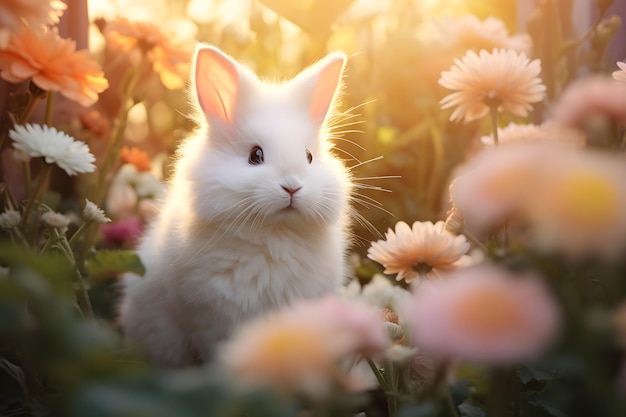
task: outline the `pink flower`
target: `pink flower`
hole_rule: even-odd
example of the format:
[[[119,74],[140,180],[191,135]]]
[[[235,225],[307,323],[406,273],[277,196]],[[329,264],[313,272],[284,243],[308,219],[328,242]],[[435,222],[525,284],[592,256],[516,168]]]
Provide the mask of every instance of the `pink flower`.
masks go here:
[[[486,149],[461,169],[461,175],[454,180],[450,188],[451,202],[465,222],[465,230],[482,238],[508,222],[509,238],[536,249],[564,254],[570,258],[596,256],[609,261],[617,259],[626,247],[626,214],[623,209],[626,205],[626,170],[623,156],[576,147],[557,141],[542,142],[532,141]]]
[[[560,311],[551,293],[539,278],[531,275],[517,276],[498,267],[486,265],[453,271],[446,280],[422,282],[416,289],[414,297],[407,310],[407,318],[410,322],[412,341],[419,348],[445,358],[489,364],[505,364],[535,358],[547,349],[557,336],[560,325]]]
[[[572,149],[568,152],[563,152],[545,167],[545,180],[538,184],[525,203],[525,215],[528,220],[531,243],[534,247],[552,252],[556,251],[573,258],[594,255],[608,261],[620,260],[626,248],[626,177],[626,162],[622,155],[594,151]]]
[[[370,307],[331,296],[316,300],[305,300],[246,323],[239,328],[231,339],[222,346],[219,355],[220,361],[242,384],[255,386],[268,385],[288,393],[302,394],[314,398],[326,397],[335,389],[358,389],[358,381],[352,380],[339,364],[341,360],[357,355],[380,355],[390,345],[379,311]]]
[[[502,145],[526,141],[561,141],[576,146],[584,146],[586,138],[579,130],[562,126],[553,122],[547,122],[540,125],[528,124],[519,124],[511,123],[503,128],[498,128],[498,132],[499,144]],[[490,135],[481,137],[481,142],[487,146],[494,146],[494,137]]]
[[[138,240],[142,236],[143,230],[143,225],[141,219],[137,216],[136,216],[101,225],[101,230],[104,240],[103,244],[107,247],[134,247]]]
[[[532,141],[513,143],[499,147],[486,149],[460,168],[450,187],[450,195],[452,204],[460,213],[465,222],[465,228],[474,235],[482,237],[503,224],[519,213],[526,199],[545,178],[544,167],[554,156],[559,154],[567,146],[556,143]]]
[[[626,126],[626,84],[617,81],[608,76],[592,75],[577,80],[567,87],[555,105],[553,113],[553,120],[563,125],[582,129],[591,116],[604,116],[611,120]]]

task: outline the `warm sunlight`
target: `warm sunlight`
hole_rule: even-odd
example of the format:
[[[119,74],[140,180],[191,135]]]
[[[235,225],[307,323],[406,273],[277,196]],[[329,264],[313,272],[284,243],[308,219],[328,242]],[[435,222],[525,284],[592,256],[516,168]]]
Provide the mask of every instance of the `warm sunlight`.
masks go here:
[[[10,417],[578,417],[624,417],[626,405],[626,0],[0,0],[0,415]]]

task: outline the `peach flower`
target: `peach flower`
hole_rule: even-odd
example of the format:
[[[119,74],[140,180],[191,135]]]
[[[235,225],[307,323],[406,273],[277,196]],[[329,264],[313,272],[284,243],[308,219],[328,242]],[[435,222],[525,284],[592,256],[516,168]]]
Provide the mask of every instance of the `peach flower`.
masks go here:
[[[407,308],[407,318],[410,324],[412,340],[416,347],[445,358],[489,364],[507,364],[535,358],[546,350],[558,335],[561,319],[560,310],[555,300],[542,280],[530,274],[519,276],[498,267],[488,264],[453,271],[446,280],[426,281],[416,288],[414,296]]]
[[[107,41],[107,47],[116,53],[128,54],[134,51],[139,51],[145,55],[152,66],[153,71],[159,75],[161,81],[165,87],[172,90],[183,88],[188,76],[192,53],[191,46],[172,40],[171,36],[165,35],[160,27],[151,23],[143,22],[133,22],[123,18],[119,18],[101,23],[102,31]]]
[[[61,38],[55,28],[38,31],[30,27],[25,26],[19,32],[12,36],[6,49],[0,51],[0,78],[12,83],[18,83],[31,79],[37,86],[46,91],[53,92],[58,92],[69,99],[77,102],[84,106],[90,106],[98,100],[98,94],[108,88],[108,82],[104,77],[99,65],[94,61],[89,59],[87,50],[76,51],[75,41]]]
[[[300,394],[313,398],[322,398],[332,393],[334,389],[359,389],[359,382],[350,378],[340,365],[341,360],[360,354],[381,356],[390,344],[378,311],[370,307],[331,296],[316,300],[302,300],[289,307],[278,310],[245,323],[237,330],[232,338],[221,346],[219,357],[222,364],[244,385],[261,386],[272,386],[284,392]]]
[[[546,122],[540,125],[528,124],[519,124],[511,123],[507,126],[503,128],[498,128],[499,145],[518,142],[540,140],[538,141],[553,140],[560,141],[574,145],[581,146],[585,144],[586,138],[579,130],[562,126],[553,122]],[[494,146],[494,141],[493,136],[483,136],[480,141],[487,146]]]
[[[13,32],[18,31],[25,23],[33,27],[39,27],[51,24],[55,24],[59,23],[59,18],[67,8],[66,4],[59,0],[3,0],[0,4],[0,28],[5,28]]]
[[[465,120],[467,122],[484,117],[488,114],[491,105],[496,105],[499,112],[509,112],[518,116],[526,116],[533,106],[530,105],[544,99],[546,88],[538,76],[541,70],[540,61],[536,59],[531,62],[524,53],[518,53],[512,50],[494,49],[492,53],[482,50],[477,54],[469,50],[461,60],[455,59],[455,63],[449,71],[442,72],[439,84],[444,87],[456,91],[443,98],[440,102],[444,110],[456,106],[449,119],[455,121]]]
[[[384,266],[384,273],[389,274],[397,273],[396,280],[404,279],[407,283],[420,278],[435,278],[440,276],[441,272],[457,268],[468,264],[472,260],[467,254],[470,247],[469,243],[463,235],[456,236],[444,229],[445,224],[442,220],[434,224],[430,222],[414,222],[412,227],[403,222],[398,222],[395,227],[395,232],[390,228],[385,235],[386,240],[374,241],[368,251],[368,257]]]
[[[463,52],[469,50],[478,51],[482,49],[489,50],[496,48],[508,49],[529,54],[532,48],[532,40],[528,34],[518,34],[510,35],[504,22],[496,17],[490,16],[482,20],[472,14],[455,17],[448,16],[428,21],[419,29],[421,39],[427,42],[433,42],[445,48],[451,48]]]

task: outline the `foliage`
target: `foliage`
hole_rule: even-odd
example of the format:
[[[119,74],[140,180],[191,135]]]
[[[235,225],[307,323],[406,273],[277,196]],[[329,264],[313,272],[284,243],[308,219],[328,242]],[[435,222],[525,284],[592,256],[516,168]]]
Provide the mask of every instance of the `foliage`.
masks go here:
[[[331,50],[340,48],[351,54],[341,108],[344,139],[336,140],[337,150],[363,186],[359,212],[370,223],[353,225],[359,245],[353,251],[354,298],[374,297],[387,314],[399,312],[388,304],[394,290],[419,291],[405,282],[392,282],[376,287],[382,268],[366,257],[370,241],[399,220],[427,222],[447,219],[446,230],[453,230],[448,189],[459,168],[482,150],[481,136],[494,135],[510,122],[540,124],[549,118],[546,105],[555,105],[569,87],[586,72],[605,74],[615,66],[605,58],[621,22],[611,11],[611,1],[597,0],[596,20],[577,33],[573,29],[573,13],[556,0],[542,1],[526,19],[526,28],[515,28],[515,2],[444,1],[432,6],[416,0],[386,2],[257,0],[234,20],[226,0],[214,0],[212,18],[181,11],[197,1],[161,3],[175,17],[182,17],[196,30],[191,38],[176,43],[160,26],[103,18],[93,22],[102,35],[103,47],[92,52],[110,86],[89,109],[80,109],[33,80],[8,96],[0,120],[0,150],[5,168],[0,173],[0,215],[19,213],[17,220],[7,215],[0,220],[0,415],[7,416],[344,416],[362,413],[367,417],[452,416],[621,416],[626,414],[625,324],[614,325],[626,297],[626,264],[621,247],[615,260],[596,254],[571,257],[559,250],[547,252],[525,240],[532,230],[533,216],[476,234],[461,220],[454,234],[464,234],[472,246],[471,258],[487,259],[511,272],[539,272],[561,308],[564,324],[556,344],[539,357],[513,364],[470,363],[450,358],[424,358],[424,374],[417,375],[415,360],[410,328],[402,314],[386,321],[397,326],[392,342],[407,349],[404,357],[356,358],[376,378],[374,386],[361,392],[341,392],[319,401],[274,391],[271,387],[243,387],[219,366],[207,365],[183,370],[161,369],[144,361],[140,348],[127,345],[116,326],[117,279],[124,273],[143,274],[145,268],[131,249],[152,215],[169,173],[169,161],[179,141],[195,129],[183,88],[195,40],[217,45],[264,77],[275,78],[291,75]],[[463,124],[451,122],[438,103],[446,93],[438,78],[469,50],[504,48],[520,44],[512,33],[526,31],[533,49],[529,56],[540,60],[547,98],[526,117],[497,112],[498,105],[491,104],[489,117]],[[43,158],[13,155],[11,133],[16,126],[35,121],[56,127],[88,145],[96,160],[95,172],[71,178]],[[577,129],[584,133],[587,147],[618,155],[624,152],[624,124],[619,120],[594,119]],[[472,12],[481,19],[496,15],[507,33],[485,33],[468,40],[455,33],[449,19],[468,16]],[[88,216],[83,210],[85,198],[104,208],[110,219]],[[407,265],[413,272],[423,263]]]

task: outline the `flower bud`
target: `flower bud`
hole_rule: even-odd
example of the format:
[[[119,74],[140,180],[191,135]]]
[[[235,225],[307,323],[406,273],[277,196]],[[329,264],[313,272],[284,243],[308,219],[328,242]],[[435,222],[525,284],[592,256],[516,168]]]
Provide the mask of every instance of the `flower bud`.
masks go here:
[[[396,341],[402,339],[404,336],[404,331],[400,325],[390,322],[386,322],[384,323],[385,329],[386,331],[392,341]]]
[[[596,4],[598,8],[601,13],[605,11],[613,5],[614,1],[615,0],[596,0]]]
[[[463,233],[464,225],[464,220],[459,210],[455,207],[454,207],[448,211],[448,216],[446,220],[444,229],[449,232],[455,235],[459,235]]]

